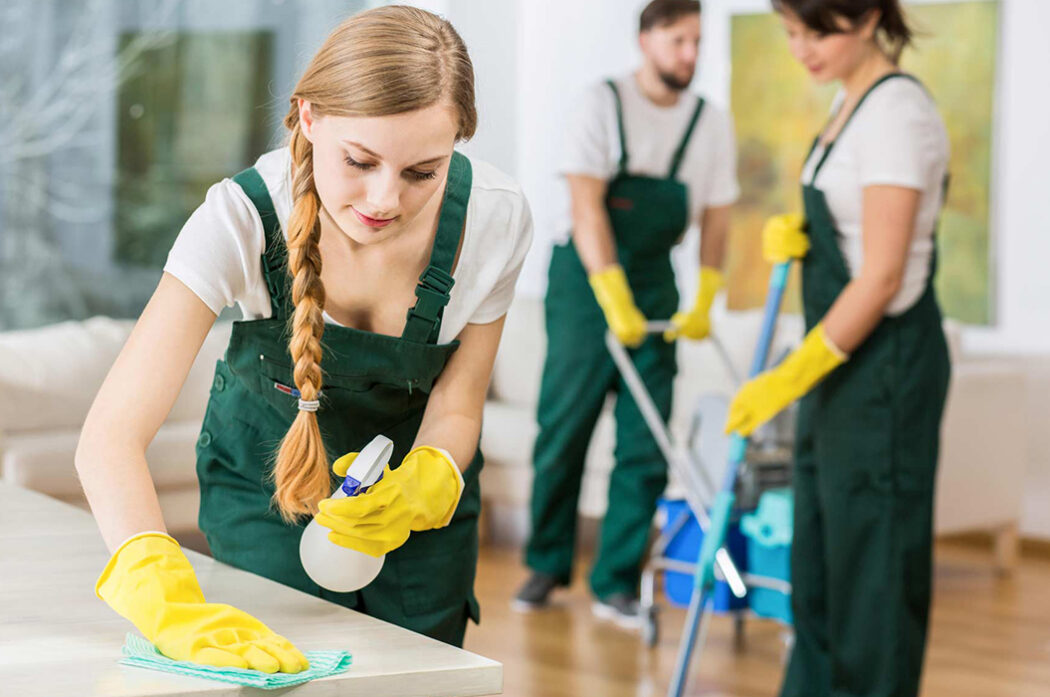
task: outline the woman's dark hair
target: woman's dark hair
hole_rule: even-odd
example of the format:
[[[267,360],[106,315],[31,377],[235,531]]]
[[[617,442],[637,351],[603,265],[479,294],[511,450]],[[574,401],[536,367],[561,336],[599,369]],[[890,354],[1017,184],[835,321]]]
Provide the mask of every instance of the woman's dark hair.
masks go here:
[[[879,11],[880,18],[876,34],[881,33],[885,50],[894,61],[898,60],[902,50],[912,43],[913,33],[907,22],[900,0],[772,0],[773,9],[782,14],[786,9],[797,16],[810,29],[824,34],[843,33],[840,20],[844,19],[854,28],[861,24],[871,11]]]
[[[672,24],[682,17],[688,15],[701,13],[701,3],[697,0],[652,0],[642,11],[639,22],[639,33],[645,32],[657,26],[666,26]]]

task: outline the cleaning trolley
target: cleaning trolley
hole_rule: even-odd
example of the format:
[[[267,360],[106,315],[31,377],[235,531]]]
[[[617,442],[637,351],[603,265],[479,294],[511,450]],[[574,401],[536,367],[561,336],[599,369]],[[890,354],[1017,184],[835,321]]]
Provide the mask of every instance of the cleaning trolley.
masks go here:
[[[662,498],[659,509],[660,531],[641,577],[640,604],[643,638],[651,648],[659,641],[659,619],[655,596],[658,574],[663,574],[665,596],[673,604],[691,606],[671,694],[681,694],[699,623],[714,611],[732,614],[738,639],[742,639],[745,617],[750,613],[791,625],[789,565],[792,513],[790,488],[794,410],[786,410],[748,439],[723,434],[729,395],[701,395],[694,407],[684,446],[674,442],[626,349],[611,332],[606,335],[607,348],[667,462],[682,498]],[[775,269],[758,349],[752,365],[752,375],[765,367],[781,296],[787,265]],[[713,335],[708,338],[735,385],[741,381],[723,344]],[[649,322],[649,333],[663,332],[671,325],[667,322]],[[713,483],[721,477],[721,490]]]

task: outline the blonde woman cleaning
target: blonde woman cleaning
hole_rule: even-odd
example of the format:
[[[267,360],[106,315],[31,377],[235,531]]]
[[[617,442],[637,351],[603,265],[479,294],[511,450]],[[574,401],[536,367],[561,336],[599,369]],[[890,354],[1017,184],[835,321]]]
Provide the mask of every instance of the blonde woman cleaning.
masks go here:
[[[291,643],[234,606],[206,602],[187,559],[166,531],[145,457],[146,448],[171,407],[204,339],[222,308],[238,303],[245,319],[235,323],[224,359],[219,361],[197,449],[201,494],[200,523],[215,559],[459,646],[469,618],[479,620],[473,585],[477,555],[479,441],[483,403],[506,311],[531,237],[531,216],[519,187],[499,170],[454,152],[454,145],[475,133],[473,68],[461,38],[447,22],[418,8],[385,7],[355,15],[335,29],[307,68],[290,99],[288,145],[260,157],[255,166],[213,186],[174,243],[160,283],[95,400],[83,430],[75,465],[112,557],[98,581],[96,593],[172,659],[295,673],[307,663]],[[332,458],[355,452],[380,432],[396,443],[386,476],[364,496],[325,502],[318,517],[335,543],[374,555],[390,553],[379,577],[359,592],[333,593],[319,588],[305,575],[297,551],[302,528],[333,489]],[[339,476],[353,457],[342,457],[334,465]]]

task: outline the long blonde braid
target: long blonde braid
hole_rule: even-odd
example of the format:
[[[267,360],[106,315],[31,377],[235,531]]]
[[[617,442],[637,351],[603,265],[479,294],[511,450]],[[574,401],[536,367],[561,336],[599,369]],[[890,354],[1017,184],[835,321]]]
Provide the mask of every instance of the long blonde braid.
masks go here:
[[[295,88],[284,124],[289,129],[293,174],[293,206],[288,225],[288,271],[292,278],[293,312],[289,350],[294,363],[294,380],[303,401],[314,401],[322,397],[322,345],[325,290],[321,280],[320,221],[321,204],[314,181],[313,147],[303,132],[299,117],[299,99],[309,102],[313,116],[379,116],[404,113],[444,101],[457,112],[459,125],[457,139],[471,138],[477,125],[472,64],[462,40],[448,22],[428,12],[405,6],[387,6],[363,12],[345,21],[335,29],[312,60]],[[285,521],[294,521],[316,512],[316,504],[331,493],[329,463],[316,413],[301,409],[279,447],[273,472],[275,487],[274,502]]]

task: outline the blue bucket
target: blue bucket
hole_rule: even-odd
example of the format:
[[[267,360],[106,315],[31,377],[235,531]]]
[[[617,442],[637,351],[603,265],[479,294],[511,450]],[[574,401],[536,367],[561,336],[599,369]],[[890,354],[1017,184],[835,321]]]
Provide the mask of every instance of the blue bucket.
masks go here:
[[[663,529],[666,534],[681,516],[688,516],[686,521],[667,545],[664,556],[670,559],[696,564],[704,535],[696,519],[685,501],[660,499],[658,505],[666,519]],[[667,570],[664,574],[664,593],[670,603],[679,606],[688,606],[694,589],[694,575]],[[742,561],[747,559],[747,542],[740,529],[739,521],[731,520],[727,530],[726,547],[741,574],[747,570]],[[713,607],[716,612],[726,612],[747,608],[747,600],[736,598],[724,581],[716,581],[713,593]]]

